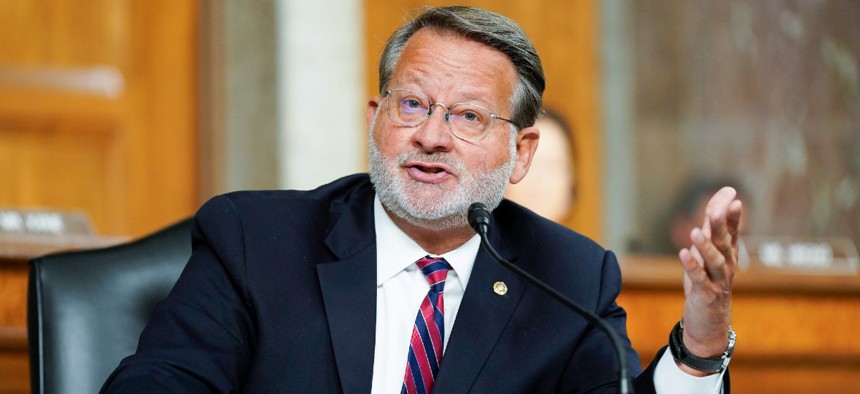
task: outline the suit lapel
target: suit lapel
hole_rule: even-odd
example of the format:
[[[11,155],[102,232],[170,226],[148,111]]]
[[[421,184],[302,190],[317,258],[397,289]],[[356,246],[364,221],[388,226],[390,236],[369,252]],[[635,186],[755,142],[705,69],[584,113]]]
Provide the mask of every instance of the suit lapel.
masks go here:
[[[373,220],[373,193],[369,187],[354,194],[352,201],[333,202],[331,212],[337,219],[325,243],[338,260],[317,265],[317,271],[325,306],[341,386],[344,393],[366,393],[371,391],[375,347],[376,311],[376,239]],[[492,259],[482,248],[478,254],[445,354],[442,360],[434,392],[465,392],[472,386],[514,312],[524,292],[525,283]],[[517,258],[507,251],[498,233],[490,233],[491,241],[502,255],[515,263]],[[501,296],[493,290],[496,282],[503,282],[507,287],[507,292]]]
[[[442,360],[434,391],[439,392],[465,392],[471,387],[498,341],[501,334],[514,312],[524,292],[525,284],[520,278],[494,261],[486,251],[482,249],[479,252],[451,334],[447,348]],[[493,289],[497,281],[506,284],[507,292],[501,296]],[[507,251],[500,249],[501,244],[497,237],[491,237],[494,244],[503,256],[510,256]]]
[[[326,241],[327,247],[341,260],[317,265],[317,272],[323,296],[340,381],[344,393],[367,393],[371,390],[375,341],[376,297],[376,254],[373,216],[372,193],[360,193],[356,201],[345,203],[333,203],[332,212],[339,217]]]

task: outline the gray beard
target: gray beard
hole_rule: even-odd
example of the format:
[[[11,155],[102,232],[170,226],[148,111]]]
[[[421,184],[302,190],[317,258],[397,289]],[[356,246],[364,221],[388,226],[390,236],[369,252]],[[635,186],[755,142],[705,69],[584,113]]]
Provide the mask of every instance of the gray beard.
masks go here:
[[[380,111],[377,112],[370,127],[369,148],[369,157],[370,177],[382,205],[391,213],[407,222],[420,227],[439,230],[468,227],[467,210],[474,201],[484,203],[491,212],[499,205],[504,195],[513,170],[516,157],[516,133],[510,132],[509,157],[507,161],[488,172],[476,174],[463,171],[463,163],[446,153],[433,153],[429,154],[418,151],[405,152],[394,159],[385,158],[381,153],[375,141],[373,131]],[[422,189],[435,188],[442,190],[438,185],[409,181],[403,182],[398,174],[403,164],[410,160],[419,160],[432,163],[442,163],[454,169],[459,175],[461,187],[446,193],[446,197],[430,204],[412,200],[410,196],[419,193]]]

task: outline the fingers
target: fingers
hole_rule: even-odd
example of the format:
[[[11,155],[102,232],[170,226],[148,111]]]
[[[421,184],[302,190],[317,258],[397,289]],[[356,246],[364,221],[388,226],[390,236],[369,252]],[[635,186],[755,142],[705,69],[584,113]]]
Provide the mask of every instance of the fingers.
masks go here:
[[[699,267],[703,267],[704,265],[704,260],[701,254],[698,249],[695,245],[692,245],[689,250],[693,258],[697,263]]]
[[[708,203],[706,210],[706,217],[701,228],[694,228],[689,235],[693,246],[688,250],[682,250],[679,257],[691,280],[698,282],[708,279],[713,282],[731,281],[732,275],[737,265],[737,246],[738,230],[742,207],[741,202],[736,199],[737,193],[732,187],[724,187],[713,196]]]
[[[719,252],[725,260],[725,262],[732,263],[734,262],[734,253],[733,246],[735,242],[732,235],[732,231],[728,223],[727,212],[725,211],[714,213],[714,216],[708,218],[708,222],[712,230],[709,244],[712,244]],[[735,228],[734,232],[736,235],[737,231]],[[707,234],[703,236],[707,239]],[[692,233],[690,237],[694,237]]]
[[[737,193],[734,188],[726,186],[722,188],[713,195],[706,207],[706,212],[707,216],[711,216],[713,212],[722,211],[726,211],[728,207],[737,197]]]
[[[685,248],[680,251],[678,256],[686,273],[688,278],[693,282],[700,283],[708,278],[708,275],[702,266],[701,257],[695,247],[693,247],[689,250]]]
[[[712,227],[718,224],[722,224],[726,223],[729,207],[735,199],[737,193],[732,187],[724,187],[717,192],[709,201],[706,207],[705,218],[702,228],[707,238],[712,236],[712,231],[717,230]]]
[[[737,249],[737,245],[739,237],[740,224],[740,220],[742,212],[742,202],[739,200],[734,200],[728,207],[727,217],[727,221],[728,229],[732,239],[732,247]]]
[[[703,270],[711,280],[715,282],[722,281],[727,279],[727,263],[731,263],[727,259],[726,254],[732,255],[730,243],[726,243],[729,250],[725,251],[719,247],[718,242],[713,241],[713,238],[709,239],[702,230],[697,228],[691,231],[691,238],[694,244],[695,248],[701,256]]]
[[[737,252],[738,236],[742,205],[740,201],[736,199],[737,193],[732,187],[724,187],[713,196],[707,205],[705,222],[702,230],[706,238],[710,238],[716,247],[724,257],[725,262],[731,265],[736,265],[737,261]]]
[[[728,208],[735,199],[737,192],[732,187],[723,187],[710,199],[706,207],[704,222],[702,226],[702,230],[706,237],[710,238],[712,235],[713,227],[714,223],[711,222],[716,218],[723,217],[723,213],[727,212]]]

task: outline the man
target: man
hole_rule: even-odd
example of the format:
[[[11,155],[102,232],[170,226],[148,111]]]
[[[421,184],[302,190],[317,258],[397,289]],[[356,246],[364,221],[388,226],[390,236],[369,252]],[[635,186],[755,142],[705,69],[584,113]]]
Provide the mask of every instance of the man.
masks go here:
[[[616,359],[605,336],[549,297],[499,266],[482,250],[465,217],[469,204],[482,201],[494,212],[490,238],[501,254],[608,321],[625,340],[629,368],[638,374],[638,359],[626,339],[624,311],[613,302],[620,289],[620,273],[614,255],[587,239],[502,198],[507,182],[518,183],[526,174],[540,134],[532,125],[538,114],[544,82],[539,59],[521,29],[509,19],[476,8],[432,8],[393,33],[380,61],[380,96],[370,99],[366,116],[370,122],[370,175],[352,175],[309,192],[285,191],[234,193],[212,199],[196,214],[192,256],[170,296],[157,307],[141,338],[137,353],[123,361],[106,383],[105,392],[380,392],[588,392],[614,390],[617,377]],[[681,252],[687,298],[681,335],[688,351],[703,358],[715,358],[727,349],[730,282],[734,271],[733,232],[741,209],[728,188],[714,196],[708,222],[692,233],[695,248]],[[639,392],[684,384],[687,374],[712,375],[704,381],[706,390],[719,389],[721,368],[703,373],[665,356],[636,378]]]

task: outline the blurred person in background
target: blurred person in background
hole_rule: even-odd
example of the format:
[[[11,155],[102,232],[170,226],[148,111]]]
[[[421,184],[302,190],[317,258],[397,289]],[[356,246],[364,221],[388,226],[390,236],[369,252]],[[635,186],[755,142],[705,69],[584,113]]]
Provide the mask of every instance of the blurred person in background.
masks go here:
[[[666,233],[668,239],[662,248],[662,252],[672,254],[685,247],[689,244],[689,237],[692,230],[701,225],[705,217],[705,211],[710,197],[723,186],[731,185],[737,190],[739,198],[747,196],[737,181],[727,178],[692,178],[684,187],[678,195],[674,203],[669,209],[668,217],[666,221],[668,229]],[[744,234],[746,230],[743,218],[739,224],[739,233]],[[749,209],[748,200],[744,198],[746,211]]]
[[[573,211],[576,200],[576,163],[574,139],[569,123],[560,113],[545,107],[544,112],[534,124],[541,132],[539,152],[532,161],[528,175],[519,183],[509,185],[505,197],[526,207],[544,217],[563,224],[568,221]]]

